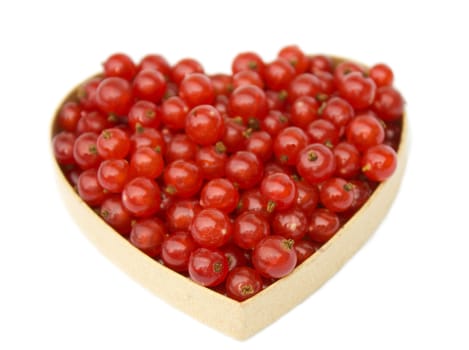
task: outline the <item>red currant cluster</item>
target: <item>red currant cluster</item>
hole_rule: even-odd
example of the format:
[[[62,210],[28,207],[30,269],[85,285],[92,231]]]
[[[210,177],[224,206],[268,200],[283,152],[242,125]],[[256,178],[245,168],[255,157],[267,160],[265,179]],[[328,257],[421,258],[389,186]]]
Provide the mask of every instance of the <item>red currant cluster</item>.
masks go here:
[[[362,206],[380,181],[387,179],[396,168],[396,151],[400,139],[404,101],[399,92],[393,88],[393,72],[386,64],[378,64],[368,69],[358,64],[321,55],[307,56],[295,45],[281,49],[276,59],[266,63],[254,52],[239,53],[232,62],[232,74],[206,74],[201,64],[193,59],[184,59],[171,66],[161,55],[147,55],[136,65],[126,54],[114,54],[105,61],[102,73],[80,85],[61,107],[57,116],[57,130],[52,142],[56,159],[82,199],[111,226],[147,255],[202,285],[213,288],[237,300],[247,299],[274,281],[287,275],[335,234],[340,227]]]

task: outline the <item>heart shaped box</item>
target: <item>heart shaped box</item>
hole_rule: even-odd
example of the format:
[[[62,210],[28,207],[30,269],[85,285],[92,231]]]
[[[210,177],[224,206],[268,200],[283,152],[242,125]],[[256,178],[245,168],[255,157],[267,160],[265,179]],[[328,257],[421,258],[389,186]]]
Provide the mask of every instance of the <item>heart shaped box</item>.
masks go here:
[[[234,338],[241,340],[248,338],[267,326],[304,300],[334,275],[361,247],[375,231],[389,210],[397,194],[404,172],[408,151],[407,120],[403,116],[401,140],[398,150],[398,166],[392,177],[379,185],[365,204],[328,242],[287,276],[277,281],[253,297],[243,302],[236,301],[195,283],[188,278],[166,267],[144,254],[108,225],[84,202],[70,185],[55,160],[53,161],[57,177],[57,184],[66,206],[77,224],[86,236],[104,255],[136,281],[162,299],[194,318]],[[51,139],[57,130],[57,112],[51,126]],[[75,94],[76,88],[67,96],[65,101]]]

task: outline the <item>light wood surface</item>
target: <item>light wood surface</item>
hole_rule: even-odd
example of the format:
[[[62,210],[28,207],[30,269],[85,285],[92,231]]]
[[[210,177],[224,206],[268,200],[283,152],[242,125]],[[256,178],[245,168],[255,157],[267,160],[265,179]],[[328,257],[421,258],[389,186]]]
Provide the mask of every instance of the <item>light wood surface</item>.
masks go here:
[[[358,212],[340,229],[338,233],[313,255],[286,277],[276,282],[255,296],[243,302],[237,302],[207,288],[198,285],[187,278],[169,269],[142,253],[104,222],[77,194],[67,181],[58,165],[52,157],[52,163],[56,170],[57,184],[63,200],[71,215],[87,238],[111,261],[136,281],[167,302],[202,322],[236,339],[246,339],[273,322],[308,297],[336,273],[362,246],[377,228],[387,213],[398,191],[406,164],[408,151],[408,137],[407,122],[404,117],[401,140],[398,153],[398,166],[392,177],[379,185],[370,198]],[[51,130],[52,136],[57,129],[56,117],[54,117]],[[75,89],[67,98],[73,94]]]

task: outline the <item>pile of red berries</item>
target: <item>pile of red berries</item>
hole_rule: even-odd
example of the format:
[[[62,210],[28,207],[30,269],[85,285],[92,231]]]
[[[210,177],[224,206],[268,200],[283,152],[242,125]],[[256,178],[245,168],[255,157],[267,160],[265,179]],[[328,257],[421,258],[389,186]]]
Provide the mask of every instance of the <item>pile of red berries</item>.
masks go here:
[[[380,181],[387,179],[396,168],[396,153],[401,132],[404,100],[393,86],[393,72],[386,64],[377,64],[368,69],[358,64],[321,55],[307,55],[296,46],[288,46],[281,49],[274,61],[266,62],[255,52],[239,53],[232,62],[232,74],[206,74],[198,61],[188,58],[171,65],[160,55],[147,55],[137,65],[126,54],[114,54],[104,62],[102,73],[80,85],[60,109],[56,118],[57,131],[52,139],[55,156],[68,180],[85,202],[94,209],[106,222],[143,252],[171,269],[187,275],[196,282],[240,301],[251,297],[274,281],[287,275],[335,234],[340,227],[362,206]]]

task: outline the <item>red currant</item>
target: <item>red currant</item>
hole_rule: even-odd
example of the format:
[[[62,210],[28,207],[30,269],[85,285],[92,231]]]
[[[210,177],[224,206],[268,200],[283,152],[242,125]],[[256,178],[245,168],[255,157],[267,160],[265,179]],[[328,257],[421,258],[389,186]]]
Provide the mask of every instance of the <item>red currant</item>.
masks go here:
[[[197,247],[197,245],[190,234],[186,232],[182,231],[178,231],[165,238],[162,244],[161,249],[161,257],[165,265],[176,271],[182,272],[187,271],[189,262],[190,255]]]
[[[181,160],[176,160],[169,164],[168,164],[163,173],[165,185],[166,185],[165,190],[168,194],[176,196],[180,198],[189,198],[196,194],[200,190],[202,183],[202,175],[198,166],[192,162]]]
[[[159,256],[160,254],[163,241],[166,235],[166,231],[164,225],[161,220],[154,218],[149,218],[145,219],[140,219],[133,223],[129,239],[132,244],[139,249],[149,256],[155,258]]]
[[[272,235],[265,238],[258,243],[255,248],[252,255],[252,262],[256,270],[263,276],[269,278],[274,278],[276,279],[284,277],[294,270],[297,262],[297,257],[293,246],[295,241],[276,235]]]
[[[110,77],[102,80],[99,84],[96,91],[96,104],[103,113],[108,114],[113,114],[119,116],[126,116],[132,104],[133,95],[132,93],[132,89],[129,82],[123,78],[115,77]]]
[[[315,143],[317,144],[312,144],[304,148],[299,154],[298,161],[296,167],[299,174],[302,177],[311,184],[317,184],[331,177],[335,171],[336,165],[334,156],[331,150],[327,147],[321,144]]]
[[[394,172],[397,166],[397,155],[393,148],[385,144],[381,144],[368,148],[363,155],[362,160],[362,170],[365,175],[369,179],[373,181],[383,181],[389,178]]]
[[[232,212],[237,206],[239,198],[239,194],[237,190],[231,182],[225,179],[221,178],[217,178],[209,181],[206,185],[202,188],[200,196],[200,203],[202,207],[207,208],[214,208],[222,211],[226,213]]]
[[[215,96],[213,85],[209,77],[202,73],[193,73],[186,76],[182,81],[179,87],[179,95],[187,104],[191,108],[200,105],[207,104],[211,104],[214,102]]]
[[[275,211],[282,211],[288,209],[295,203],[297,192],[295,181],[290,177],[283,173],[275,173],[266,176],[262,181],[260,187],[261,193],[268,199],[269,203],[267,208],[269,212]]]
[[[137,217],[149,217],[156,213],[159,210],[161,202],[161,196],[159,187],[157,183],[145,177],[136,177],[127,183],[122,190],[122,202],[125,208],[133,215]]]
[[[270,235],[270,226],[266,217],[260,211],[245,211],[234,219],[233,240],[238,246],[244,249],[254,249],[258,242],[265,237]]]
[[[116,53],[107,58],[107,60],[103,63],[104,73],[106,77],[119,77],[124,79],[130,81],[132,80],[136,73],[136,68],[135,64],[129,56],[125,54],[121,53]]]
[[[204,248],[199,248],[192,252],[189,260],[188,269],[189,275],[192,280],[204,286],[215,286],[221,283],[225,280],[228,273],[228,261],[222,251]]]
[[[239,151],[231,156],[226,162],[225,171],[225,177],[241,189],[248,189],[253,187],[259,183],[262,179],[263,173],[263,167],[262,163],[252,152],[244,151]]]
[[[234,269],[228,274],[225,285],[226,287],[226,292],[228,296],[236,300],[241,301],[245,300],[253,296],[263,289],[263,282],[261,277],[256,270],[252,268],[243,266],[244,267],[238,267]]]
[[[193,141],[202,146],[214,144],[223,137],[225,130],[225,126],[224,121],[217,109],[210,105],[200,105],[193,108],[186,117],[185,130],[187,134]]]

